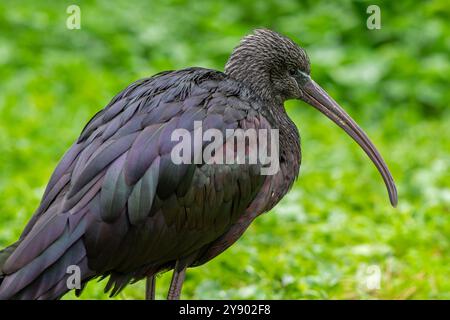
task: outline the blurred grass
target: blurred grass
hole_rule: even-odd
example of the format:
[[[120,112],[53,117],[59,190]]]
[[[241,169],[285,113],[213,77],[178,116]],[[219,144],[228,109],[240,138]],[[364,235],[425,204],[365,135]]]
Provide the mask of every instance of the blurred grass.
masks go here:
[[[382,181],[373,166],[354,143],[328,120],[303,103],[288,102],[288,111],[301,130],[303,155],[300,178],[291,192],[272,212],[257,219],[237,244],[207,265],[188,271],[183,298],[271,298],[276,299],[359,298],[406,299],[450,298],[449,264],[450,204],[450,133],[449,94],[450,9],[446,0],[419,3],[411,1],[381,1],[382,30],[370,31],[366,27],[368,1],[343,1],[335,4],[324,1],[243,1],[232,3],[225,1],[141,1],[134,3],[123,0],[112,3],[108,1],[39,2],[21,1],[0,2],[0,206],[0,248],[16,239],[37,206],[49,177],[59,158],[75,139],[89,118],[130,82],[166,69],[200,66],[222,70],[228,56],[241,37],[257,27],[269,27],[290,36],[307,49],[312,63],[312,75],[366,130],[389,164],[397,183],[399,194],[399,207],[391,209]],[[378,265],[382,273],[380,290],[369,290],[360,285],[359,273],[370,265]],[[66,7],[74,2],[81,7],[82,30],[66,30]],[[143,299],[144,282],[127,287],[118,299]],[[91,283],[82,295],[84,299],[106,299],[102,292],[104,284]],[[168,287],[170,275],[165,274],[158,278],[158,297],[163,298]]]

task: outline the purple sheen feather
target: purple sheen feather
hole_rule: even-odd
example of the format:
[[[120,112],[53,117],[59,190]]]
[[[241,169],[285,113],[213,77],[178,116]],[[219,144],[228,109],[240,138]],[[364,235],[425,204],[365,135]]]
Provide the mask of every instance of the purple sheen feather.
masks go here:
[[[78,192],[86,184],[109,165],[113,161],[130,149],[131,146],[136,139],[139,133],[134,133],[129,135],[122,137],[114,141],[104,148],[89,160],[85,167],[82,171],[78,176],[73,176],[74,181],[71,189],[68,195],[69,198],[74,194]]]
[[[153,162],[144,175],[136,184],[133,189],[128,200],[128,214],[130,222],[133,226],[143,221],[150,213],[150,212],[158,183],[158,178],[160,167],[160,159],[158,156]]]
[[[121,212],[125,207],[130,190],[129,186],[125,182],[124,172],[123,169],[126,157],[126,153],[115,161],[108,169],[104,178],[100,193],[100,217],[106,222],[111,222],[118,218]]]
[[[4,272],[9,274],[15,272],[38,256],[62,234],[67,223],[67,215],[57,215],[59,214],[53,216],[44,224],[33,228],[21,242],[12,255],[8,259],[3,267]]]
[[[161,133],[163,128],[163,124],[156,124],[145,128],[142,132],[141,131],[129,150],[125,164],[125,180],[128,185],[134,185],[144,174],[154,160],[159,154],[159,146],[157,142]]]

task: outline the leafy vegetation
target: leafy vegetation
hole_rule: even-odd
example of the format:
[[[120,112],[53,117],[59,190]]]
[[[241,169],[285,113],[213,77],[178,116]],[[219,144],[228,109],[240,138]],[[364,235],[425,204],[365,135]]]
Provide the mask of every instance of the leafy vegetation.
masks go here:
[[[268,27],[290,36],[307,49],[312,63],[312,75],[361,125],[379,148],[391,168],[399,189],[399,206],[391,209],[381,178],[362,151],[338,128],[306,104],[291,101],[287,105],[288,111],[299,127],[302,137],[303,161],[300,178],[289,195],[272,212],[258,218],[237,244],[210,263],[188,271],[183,298],[316,299],[366,298],[405,299],[450,298],[449,253],[450,218],[450,135],[449,92],[450,11],[448,1],[380,1],[382,29],[367,30],[367,1],[253,1],[138,1],[75,1],[81,8],[81,30],[66,29],[68,2],[38,1],[0,2],[0,207],[0,248],[16,240],[38,204],[48,179],[58,160],[75,139],[89,118],[130,82],[163,70],[195,66],[222,69],[229,54],[241,37],[257,27]],[[380,289],[369,289],[362,284],[362,278],[374,264],[382,272]],[[117,299],[142,299],[144,294],[144,281],[127,288]],[[106,299],[102,292],[104,283],[90,283],[81,298]],[[165,297],[171,275],[165,274],[158,278],[158,298]]]

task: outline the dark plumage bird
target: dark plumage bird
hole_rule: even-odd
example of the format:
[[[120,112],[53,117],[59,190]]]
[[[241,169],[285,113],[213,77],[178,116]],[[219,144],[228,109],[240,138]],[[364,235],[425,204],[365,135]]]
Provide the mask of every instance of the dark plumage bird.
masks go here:
[[[18,241],[0,252],[0,299],[58,299],[67,292],[68,266],[79,266],[81,285],[80,292],[86,282],[96,277],[110,277],[105,290],[115,295],[129,283],[148,277],[148,297],[154,297],[154,275],[165,270],[174,270],[168,298],[179,298],[186,268],[202,265],[230,247],[243,233],[256,217],[274,207],[288,191],[298,175],[301,155],[298,131],[286,113],[283,104],[287,99],[300,99],[315,107],[346,131],[364,150],[379,170],[387,187],[391,202],[395,206],[397,198],[394,182],[381,156],[358,125],[310,77],[310,63],[305,51],[288,38],[269,30],[258,30],[245,37],[233,52],[223,72],[200,68],[164,72],[132,84],[120,93],[86,125],[78,139],[66,153],[52,175],[40,204]],[[194,122],[202,121],[203,129],[214,128],[224,133],[229,129],[279,129],[279,169],[275,175],[261,175],[262,163],[218,164],[204,162],[175,164],[171,159],[171,150],[177,142],[170,139],[173,129],[183,128],[194,134]]]

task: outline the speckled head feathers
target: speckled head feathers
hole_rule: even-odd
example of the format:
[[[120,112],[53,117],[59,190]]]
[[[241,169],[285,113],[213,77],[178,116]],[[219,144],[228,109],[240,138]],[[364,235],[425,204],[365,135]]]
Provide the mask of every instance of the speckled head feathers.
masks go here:
[[[289,76],[289,70],[294,69],[298,69],[308,74],[310,73],[310,66],[309,59],[305,51],[292,40],[276,32],[266,29],[257,29],[251,34],[244,37],[239,44],[233,51],[225,67],[225,73],[231,77],[240,81],[252,88],[263,97],[279,96],[283,100],[295,97],[298,90],[296,83]]]

